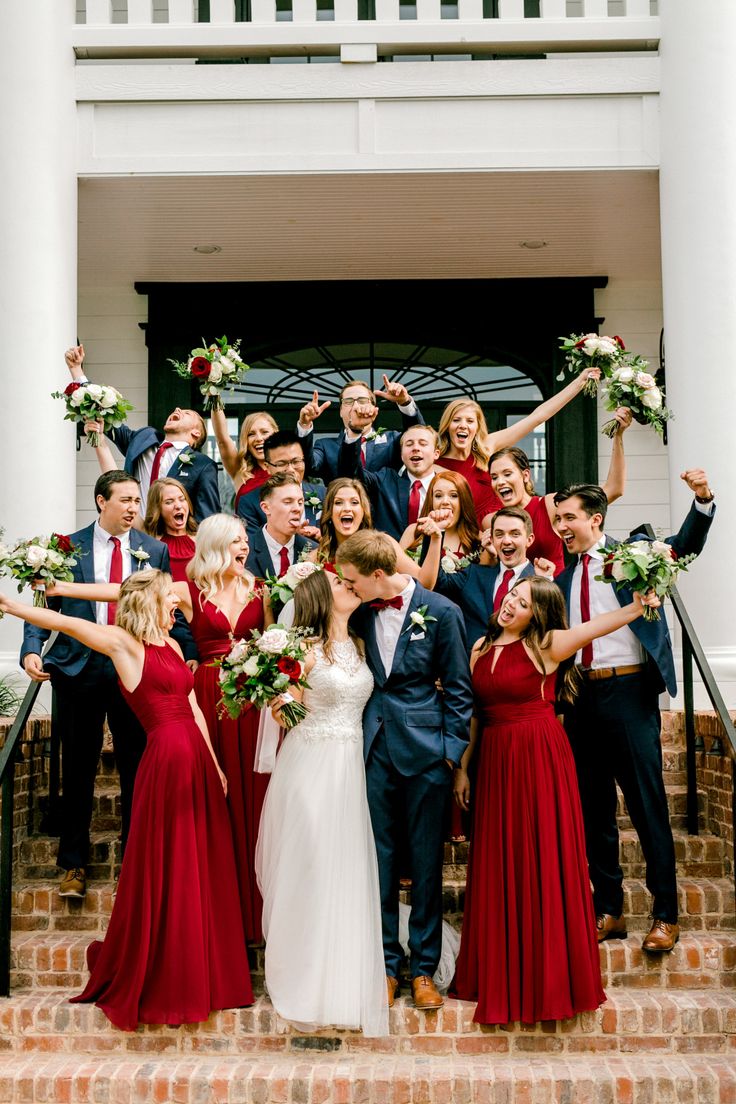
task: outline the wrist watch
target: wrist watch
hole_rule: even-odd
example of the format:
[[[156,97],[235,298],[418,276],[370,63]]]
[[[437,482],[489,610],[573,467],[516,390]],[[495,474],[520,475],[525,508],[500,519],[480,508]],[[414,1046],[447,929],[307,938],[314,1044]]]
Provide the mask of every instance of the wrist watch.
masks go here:
[[[703,505],[708,504],[713,501],[714,497],[714,493],[711,491],[708,497],[702,497],[696,494],[695,499],[696,502]]]

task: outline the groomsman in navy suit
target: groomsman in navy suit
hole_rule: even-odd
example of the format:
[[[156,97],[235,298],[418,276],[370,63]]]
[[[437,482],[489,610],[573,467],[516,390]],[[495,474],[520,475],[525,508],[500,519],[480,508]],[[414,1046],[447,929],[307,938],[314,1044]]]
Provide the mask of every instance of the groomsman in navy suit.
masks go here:
[[[259,495],[266,523],[249,534],[249,552],[246,567],[258,578],[264,579],[269,575],[281,578],[294,563],[298,562],[303,553],[315,547],[315,543],[303,535],[305,528],[310,530],[304,521],[303,487],[298,478],[289,472],[280,472],[260,487]],[[282,605],[272,603],[275,616],[280,610]]]
[[[374,677],[374,689],[363,716],[367,791],[378,858],[385,961],[389,1007],[394,1003],[403,956],[398,933],[400,860],[407,840],[412,893],[409,939],[414,1006],[427,1010],[440,1007],[443,1002],[432,981],[440,959],[442,936],[442,875],[444,840],[444,815],[454,771],[467,746],[472,706],[472,694],[461,613],[450,601],[425,589],[411,577],[396,573],[396,549],[384,533],[366,529],[347,538],[337,550],[337,565],[342,577],[365,604],[355,614],[355,630],[365,642],[367,662]]]
[[[310,473],[328,483],[338,476],[339,453],[343,442],[359,442],[361,463],[369,471],[379,471],[391,462],[393,446],[404,430],[424,422],[419,410],[403,384],[391,382],[383,375],[384,391],[374,391],[364,381],[350,381],[343,386],[339,398],[340,413],[344,428],[336,437],[313,440],[313,423],[331,404],[330,400],[320,404],[317,390],[313,395],[313,399],[302,408],[296,430],[302,439]],[[384,430],[375,424],[378,417],[377,397],[397,405],[402,417],[402,431]]]
[[[303,518],[311,531],[306,534],[319,538],[319,524],[325,492],[324,485],[304,482],[306,465],[305,454],[302,443],[292,430],[282,430],[271,435],[263,442],[264,462],[272,477],[286,473],[294,477],[301,487],[304,513]],[[261,531],[266,521],[263,505],[257,489],[242,496],[238,502],[237,513],[243,519],[250,540],[257,539],[256,534]]]
[[[149,426],[133,431],[126,424],[111,430],[107,435],[125,457],[124,469],[138,480],[144,505],[151,485],[158,478],[170,477],[179,480],[185,487],[192,502],[194,516],[197,522],[221,510],[216,462],[199,451],[206,441],[207,432],[204,420],[196,411],[177,407],[167,418],[162,430]],[[64,357],[75,382],[88,382],[82,368],[84,353],[83,346],[68,349]]]
[[[485,636],[489,619],[500,607],[502,599],[519,578],[530,576],[536,573],[550,579],[554,578],[555,564],[539,557],[533,564],[527,558],[527,549],[534,539],[531,516],[522,508],[517,506],[501,507],[494,515],[491,529],[484,532],[490,535],[490,544],[498,558],[498,563],[492,567],[475,563],[449,574],[441,570],[434,590],[449,598],[459,606],[465,622],[468,656],[476,641]]]
[[[584,648],[576,659],[583,685],[566,723],[576,760],[585,825],[588,860],[593,889],[598,941],[626,935],[616,810],[618,782],[646,860],[646,885],[653,897],[651,929],[641,945],[646,952],[671,951],[679,937],[675,852],[663,779],[658,695],[665,690],[674,695],[677,689],[671,642],[666,621],[663,615],[656,622],[640,619]],[[603,532],[608,502],[601,487],[580,483],[555,494],[556,529],[569,553],[577,560],[555,579],[565,595],[571,627],[632,600],[631,591],[599,580],[605,550],[614,544]],[[682,476],[697,496],[679,532],[666,539],[678,556],[701,553],[716,509],[705,473],[698,469],[686,472]]]
[[[33,681],[51,681],[56,697],[57,714],[61,732],[62,777],[61,828],[57,863],[64,872],[59,895],[80,898],[85,895],[94,789],[103,736],[105,717],[113,735],[115,757],[120,777],[123,846],[128,835],[135,773],[146,743],[144,731],[123,698],[111,660],[61,633],[42,662],[41,653],[50,632],[25,624],[20,663]],[[132,526],[140,511],[141,499],[138,483],[125,471],[109,471],[100,476],[94,488],[99,520],[69,537],[81,549],[73,574],[75,583],[121,582],[131,573],[151,567],[169,571],[169,553],[165,545]],[[77,598],[49,598],[50,605],[59,602],[59,612],[103,624],[114,623],[115,608],[113,603],[95,603]],[[196,658],[192,638],[183,621],[178,637],[187,659]]]

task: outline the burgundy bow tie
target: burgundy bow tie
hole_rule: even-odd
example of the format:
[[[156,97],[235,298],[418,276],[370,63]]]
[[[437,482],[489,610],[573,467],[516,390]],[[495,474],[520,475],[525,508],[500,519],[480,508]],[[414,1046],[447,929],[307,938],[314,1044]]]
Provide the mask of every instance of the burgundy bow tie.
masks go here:
[[[403,599],[400,595],[389,599],[378,599],[369,603],[370,607],[379,611],[390,607],[399,610],[403,609]]]

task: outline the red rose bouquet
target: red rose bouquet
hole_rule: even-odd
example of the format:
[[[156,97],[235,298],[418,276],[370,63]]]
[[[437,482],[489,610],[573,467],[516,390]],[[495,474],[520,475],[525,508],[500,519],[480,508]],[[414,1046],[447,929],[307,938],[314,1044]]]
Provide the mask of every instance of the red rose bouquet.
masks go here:
[[[303,704],[294,700],[289,693],[289,687],[309,687],[304,675],[305,644],[303,639],[311,634],[311,629],[286,629],[276,624],[261,634],[255,630],[250,641],[238,640],[229,653],[217,662],[220,668],[219,680],[222,695],[221,707],[235,720],[248,702],[260,709],[267,707],[277,697],[285,697],[286,701],[281,710],[284,728],[290,729],[306,717],[308,710]]]
[[[578,376],[585,368],[599,368],[604,378],[610,375],[613,369],[621,360],[625,351],[625,346],[621,338],[616,335],[612,337],[591,333],[584,335],[574,334],[568,337],[561,337],[560,349],[565,353],[566,365],[557,377],[557,381],[564,381],[566,371]],[[585,383],[584,393],[591,396],[597,393],[597,380],[590,379]]]
[[[642,539],[620,543],[608,550],[604,559],[602,573],[596,580],[612,583],[619,590],[622,586],[645,595],[651,589],[662,599],[666,598],[676,584],[679,573],[687,569],[690,563],[698,557],[694,555],[679,557],[671,545],[659,540],[650,541]],[[645,620],[652,621],[661,619],[657,608],[646,607],[643,614]]]
[[[102,423],[105,431],[122,425],[133,407],[114,387],[89,383],[81,383],[74,381],[67,386],[64,391],[52,393],[52,397],[64,399],[66,406],[65,420],[76,422],[98,421]],[[87,440],[92,447],[96,447],[100,444],[98,432],[92,432],[87,435]]]
[[[14,579],[18,582],[18,591],[35,582],[73,581],[72,568],[76,565],[79,548],[73,545],[68,535],[53,534],[49,537],[35,537],[29,540],[20,540],[12,550],[0,544],[0,574]],[[44,588],[34,589],[33,606],[45,607],[47,603]]]
[[[208,347],[198,347],[192,350],[186,364],[169,358],[169,362],[173,365],[178,376],[190,380],[195,380],[199,385],[206,410],[223,409],[222,392],[240,383],[249,369],[248,365],[244,363],[239,354],[240,340],[230,344],[224,335]]]

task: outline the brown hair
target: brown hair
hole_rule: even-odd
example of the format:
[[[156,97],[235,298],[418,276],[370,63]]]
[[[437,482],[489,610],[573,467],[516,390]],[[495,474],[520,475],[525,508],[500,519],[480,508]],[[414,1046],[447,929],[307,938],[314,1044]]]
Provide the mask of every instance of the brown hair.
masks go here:
[[[511,590],[515,589],[523,582],[530,583],[532,618],[521,637],[527,644],[539,667],[544,670],[541,649],[548,647],[551,631],[568,629],[566,605],[562,592],[555,582],[548,579],[532,575],[516,581]],[[556,673],[557,694],[560,700],[572,702],[578,693],[579,675],[574,668],[574,655],[559,664]],[[501,633],[497,611],[491,615],[479,654],[488,650]]]
[[[531,478],[531,467],[529,459],[527,455],[522,449],[517,446],[513,446],[503,448],[494,452],[489,461],[489,471],[495,461],[505,456],[509,457],[522,474],[527,470],[530,474],[524,481],[524,488],[527,494],[534,495],[534,484]]]
[[[360,501],[363,517],[358,531],[372,528],[372,516],[369,498],[363,485],[360,481],[349,478],[341,477],[330,482],[323,503],[320,525],[322,535],[318,545],[318,559],[322,561],[326,560],[330,561],[334,559],[338,546],[338,540],[332,516],[335,498],[340,491],[349,488],[355,491]]]
[[[286,471],[281,471],[270,477],[262,486],[259,493],[259,501],[262,502],[273,494],[273,492],[281,487],[294,485],[301,488],[302,484],[293,473]]]
[[[294,626],[310,628],[313,643],[321,645],[324,656],[330,663],[334,662],[329,636],[333,612],[333,597],[331,585],[324,570],[317,570],[299,582],[294,591]],[[358,641],[349,629],[351,637],[358,647]]]
[[[441,480],[448,482],[458,491],[460,514],[456,528],[462,548],[468,552],[475,552],[480,543],[480,533],[472,496],[468,482],[462,474],[447,470],[443,470],[435,475],[428,487],[420,516],[424,517],[428,515],[433,508],[432,497],[435,486]],[[420,533],[416,543],[423,538]]]
[[[237,456],[237,462],[239,466],[239,470],[246,484],[252,477],[258,462],[249,450],[248,445],[248,437],[257,419],[264,418],[270,425],[272,432],[275,433],[279,431],[279,426],[270,414],[265,411],[258,411],[247,415],[243,421],[239,436],[239,450]]]
[[[187,409],[187,413],[191,413],[198,419],[199,427],[199,435],[196,441],[190,446],[196,450],[201,450],[207,439],[207,430],[206,423],[202,416],[197,411],[193,410]]]
[[[183,494],[189,510],[186,526],[186,533],[191,535],[197,532],[197,523],[193,515],[193,509],[190,497],[185,487],[177,480],[171,477],[166,477],[157,480],[151,484],[148,495],[143,526],[145,532],[152,537],[158,538],[166,534],[166,526],[163,520],[161,511],[162,501],[166,487],[172,487]]]
[[[367,390],[371,397],[373,406],[376,405],[375,393],[368,383],[362,380],[349,380],[344,384],[339,393],[339,402],[342,404],[344,392],[349,388],[355,386],[363,386]]]
[[[423,424],[416,424],[402,431],[400,438],[400,443],[403,447],[404,439],[408,434],[418,431],[425,431],[433,437],[435,448],[439,449],[440,445],[440,441],[438,431],[431,426]]]
[[[491,537],[493,533],[496,519],[502,517],[508,517],[518,519],[526,530],[527,536],[531,536],[533,531],[533,525],[531,517],[524,508],[517,506],[503,506],[496,511],[492,516],[491,527]]]
[[[466,407],[470,407],[476,415],[478,427],[471,446],[471,451],[475,459],[477,467],[487,471],[490,455],[484,443],[488,433],[487,424],[482,410],[478,403],[468,397],[461,397],[450,402],[441,416],[439,427],[439,441],[440,457],[446,454],[451,446],[449,428],[452,420],[459,411]]]
[[[361,575],[368,576],[377,570],[381,570],[388,576],[395,574],[397,569],[397,558],[395,548],[387,534],[373,529],[366,529],[351,535],[337,548],[336,563],[351,563]]]

